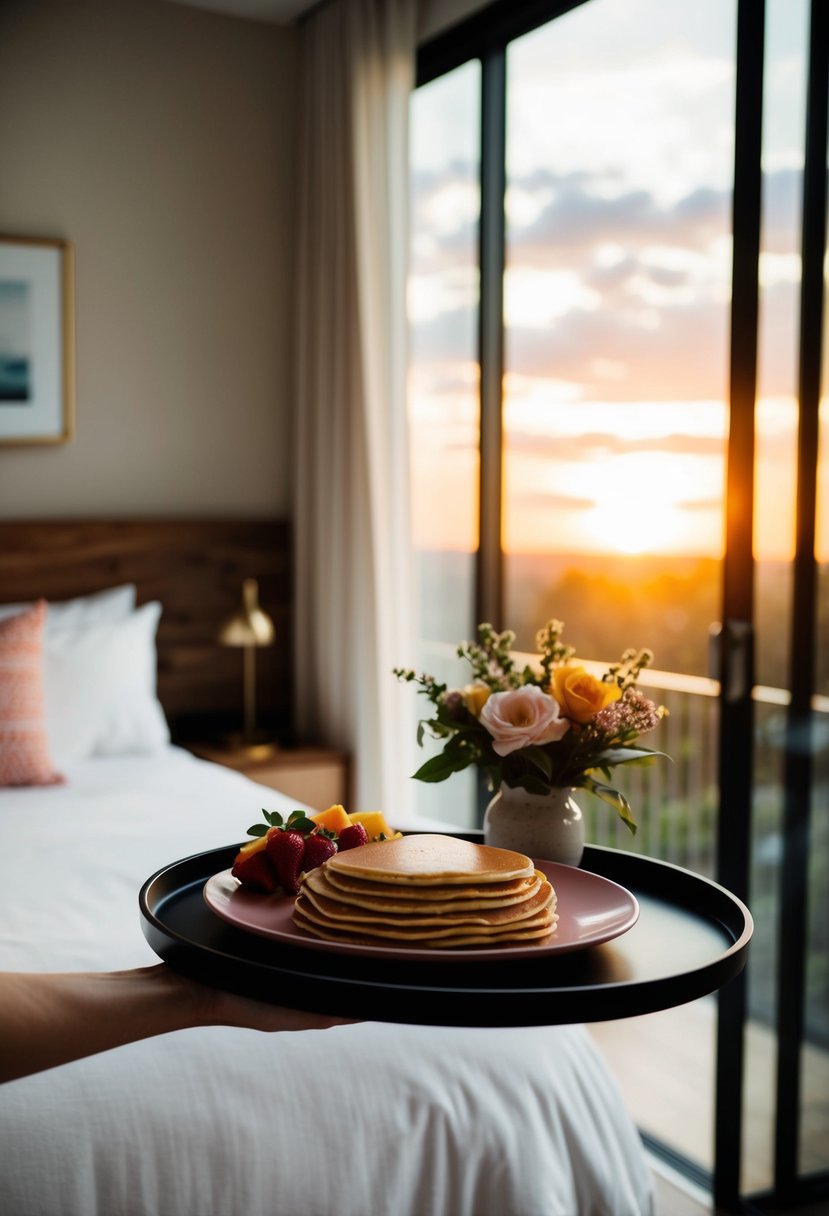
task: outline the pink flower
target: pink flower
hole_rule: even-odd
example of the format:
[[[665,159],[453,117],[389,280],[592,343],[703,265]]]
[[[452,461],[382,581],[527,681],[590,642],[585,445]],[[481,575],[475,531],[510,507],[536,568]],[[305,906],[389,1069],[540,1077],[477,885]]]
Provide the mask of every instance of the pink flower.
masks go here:
[[[519,689],[492,694],[482,708],[479,719],[493,738],[493,748],[498,755],[505,756],[521,748],[532,745],[539,745],[561,739],[569,728],[569,722],[561,717],[558,703],[535,685],[527,685]]]

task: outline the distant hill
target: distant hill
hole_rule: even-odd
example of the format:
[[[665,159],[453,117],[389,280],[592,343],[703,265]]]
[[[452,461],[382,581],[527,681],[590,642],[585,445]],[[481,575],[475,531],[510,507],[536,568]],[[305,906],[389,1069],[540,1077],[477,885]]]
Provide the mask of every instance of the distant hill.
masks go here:
[[[565,637],[584,658],[613,661],[624,648],[646,646],[653,650],[655,668],[703,676],[710,674],[710,627],[721,619],[722,563],[716,559],[655,556],[583,556],[544,554],[507,554],[504,559],[505,625],[516,632],[518,649],[534,650],[536,631],[552,616],[565,622]],[[434,641],[458,642],[474,632],[474,554],[432,551],[419,553],[420,635]],[[785,562],[761,562],[756,566],[757,683],[786,688],[790,635],[791,565]],[[821,637],[829,643],[829,568],[822,567],[820,591],[819,658],[816,690],[829,694],[829,644],[820,649]]]

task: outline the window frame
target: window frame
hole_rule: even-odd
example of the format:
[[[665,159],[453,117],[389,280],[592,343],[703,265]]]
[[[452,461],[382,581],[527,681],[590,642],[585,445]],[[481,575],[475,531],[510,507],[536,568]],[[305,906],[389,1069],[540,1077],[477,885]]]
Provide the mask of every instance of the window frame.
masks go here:
[[[808,95],[803,194],[797,507],[797,545],[795,561],[786,763],[777,1022],[778,1050],[774,1189],[751,1197],[761,1210],[781,1202],[811,1202],[829,1190],[829,1170],[805,1178],[798,1173],[801,1049],[803,1044],[809,821],[812,797],[812,760],[797,743],[809,731],[816,653],[815,492],[824,307],[823,257],[814,253],[826,248],[827,43],[829,39],[829,8],[823,0],[811,0]],[[733,243],[729,397],[728,488],[722,592],[723,632],[719,658],[721,728],[719,769],[721,813],[718,831],[719,881],[743,899],[748,898],[753,782],[754,587],[753,514],[758,341],[762,126],[766,0],[735,0],[737,13]],[[480,377],[480,536],[476,562],[476,618],[503,628],[502,488],[503,278],[505,259],[506,113],[506,58],[508,43],[591,0],[497,0],[425,43],[418,50],[416,85],[423,85],[475,58],[482,69],[479,351]],[[740,1187],[745,1024],[748,1017],[745,972],[718,994],[714,1173],[710,1178],[667,1146],[649,1144],[671,1163],[712,1188],[716,1204],[725,1211],[743,1211]],[[738,667],[743,679],[730,678]]]

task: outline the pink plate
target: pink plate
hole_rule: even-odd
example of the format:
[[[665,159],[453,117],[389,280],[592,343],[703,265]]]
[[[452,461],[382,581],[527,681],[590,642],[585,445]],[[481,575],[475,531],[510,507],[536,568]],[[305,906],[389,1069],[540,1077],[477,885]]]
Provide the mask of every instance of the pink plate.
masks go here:
[[[639,903],[627,889],[601,876],[574,867],[542,860],[534,860],[534,865],[546,875],[556,891],[559,920],[553,936],[540,944],[494,948],[450,949],[429,949],[405,946],[399,943],[389,946],[336,942],[314,937],[293,924],[291,917],[294,901],[292,896],[257,893],[244,887],[226,870],[211,877],[204,886],[204,897],[207,904],[217,915],[237,928],[269,938],[281,944],[331,953],[433,962],[437,961],[526,959],[573,951],[612,940],[629,930],[638,920]]]

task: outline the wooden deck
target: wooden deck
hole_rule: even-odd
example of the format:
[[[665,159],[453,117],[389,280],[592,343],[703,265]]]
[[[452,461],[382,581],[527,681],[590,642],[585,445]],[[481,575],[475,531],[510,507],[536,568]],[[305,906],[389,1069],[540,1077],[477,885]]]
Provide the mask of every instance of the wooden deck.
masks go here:
[[[711,997],[681,1007],[634,1019],[595,1024],[590,1028],[601,1051],[617,1079],[627,1105],[639,1127],[710,1171],[713,1163],[716,1002]],[[747,1027],[744,1140],[742,1170],[743,1193],[767,1189],[772,1185],[776,1051],[773,1031],[753,1021]],[[801,1170],[805,1173],[829,1167],[829,1052],[806,1046],[803,1058],[803,1116],[801,1134]]]

